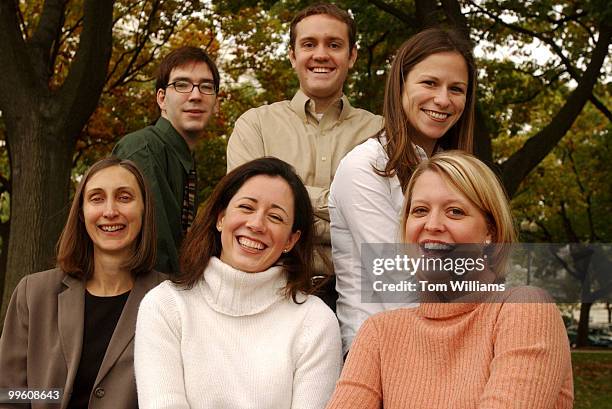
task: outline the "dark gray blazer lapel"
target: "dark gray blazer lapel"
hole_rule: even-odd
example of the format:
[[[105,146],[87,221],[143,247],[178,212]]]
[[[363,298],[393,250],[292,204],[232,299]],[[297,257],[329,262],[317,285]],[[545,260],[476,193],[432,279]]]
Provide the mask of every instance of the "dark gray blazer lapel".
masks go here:
[[[58,329],[67,370],[66,386],[64,392],[65,396],[71,392],[80,361],[82,346],[84,318],[84,283],[80,280],[70,276],[65,276],[62,282],[67,288],[58,295]]]
[[[161,282],[163,279],[159,273],[153,271],[142,276],[137,277],[116,326],[96,378],[95,385],[99,384],[116,362],[134,337],[138,310],[141,301],[147,292]]]

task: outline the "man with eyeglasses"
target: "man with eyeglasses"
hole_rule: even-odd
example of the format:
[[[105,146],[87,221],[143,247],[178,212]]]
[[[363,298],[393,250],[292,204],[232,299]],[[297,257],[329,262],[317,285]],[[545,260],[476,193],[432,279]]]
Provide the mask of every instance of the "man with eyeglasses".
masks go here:
[[[157,257],[155,269],[168,274],[179,273],[178,251],[181,241],[194,218],[197,208],[196,169],[193,152],[197,141],[204,135],[206,126],[210,118],[218,109],[217,96],[219,90],[220,78],[216,65],[204,51],[196,47],[182,47],[171,52],[162,61],[159,67],[156,80],[156,98],[161,114],[156,123],[123,137],[114,148],[112,154],[121,158],[134,161],[146,177],[151,188],[156,209],[157,231]]]

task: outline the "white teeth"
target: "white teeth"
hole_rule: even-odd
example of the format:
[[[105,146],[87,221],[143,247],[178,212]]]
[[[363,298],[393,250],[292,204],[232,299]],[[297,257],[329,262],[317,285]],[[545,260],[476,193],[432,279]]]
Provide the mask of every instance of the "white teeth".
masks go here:
[[[124,228],[126,226],[122,225],[107,225],[103,226],[100,226],[100,228],[104,231],[108,232],[112,232],[120,230]]]
[[[332,69],[331,68],[323,67],[316,67],[311,70],[316,73],[328,73],[332,71]]]
[[[423,110],[427,115],[435,119],[440,119],[440,120],[448,118],[451,115],[447,113],[442,113],[434,111],[428,110]]]
[[[241,245],[250,248],[259,250],[263,250],[265,248],[264,244],[244,237],[240,237],[238,240]]]
[[[436,251],[445,250],[451,250],[455,247],[454,246],[444,243],[431,242],[427,242],[423,244],[423,247],[427,250],[438,250]]]

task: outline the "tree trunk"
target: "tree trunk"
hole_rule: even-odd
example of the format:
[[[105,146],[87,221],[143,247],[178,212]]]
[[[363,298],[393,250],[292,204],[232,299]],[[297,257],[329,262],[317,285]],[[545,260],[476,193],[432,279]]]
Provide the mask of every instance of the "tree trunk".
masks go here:
[[[577,347],[583,347],[588,346],[589,318],[592,303],[583,302],[581,304],[577,335],[576,344]]]
[[[477,101],[476,106],[475,120],[474,139],[474,155],[486,163],[491,167],[494,167],[491,140],[491,133],[487,126],[487,121],[486,121],[479,103]]]
[[[10,297],[16,285],[24,275],[48,268],[53,265],[54,247],[64,222],[68,204],[72,155],[78,134],[96,107],[105,82],[112,46],[112,17],[114,0],[85,0],[83,8],[83,27],[79,40],[79,47],[70,65],[68,75],[59,89],[51,90],[48,85],[53,74],[48,68],[55,62],[50,60],[51,50],[62,28],[64,9],[67,3],[59,0],[46,0],[35,34],[26,42],[17,20],[17,2],[0,2],[0,66],[0,105],[6,126],[6,138],[11,168],[11,221],[6,272],[0,319],[2,323]]]
[[[75,137],[67,137],[63,129],[57,124],[58,119],[51,117],[37,106],[35,98],[31,98],[30,106],[15,110],[24,114],[17,117],[7,117],[7,133],[12,169],[11,216],[11,233],[9,239],[6,275],[3,296],[2,317],[6,311],[7,303],[16,285],[24,275],[50,268],[53,264],[54,248],[65,220],[70,184],[70,174]]]
[[[421,30],[438,25],[440,22],[439,20],[441,16],[439,14],[437,1],[427,0],[415,0],[415,10],[416,18],[419,23],[419,29]]]
[[[6,270],[8,251],[8,246],[10,231],[10,219],[5,222],[0,224],[0,236],[2,243],[0,249],[0,297],[2,296],[3,292],[6,274]]]

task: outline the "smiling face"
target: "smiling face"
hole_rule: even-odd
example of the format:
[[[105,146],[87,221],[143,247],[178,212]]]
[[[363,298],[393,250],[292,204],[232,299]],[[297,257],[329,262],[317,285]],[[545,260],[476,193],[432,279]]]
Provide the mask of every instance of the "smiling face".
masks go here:
[[[157,89],[157,102],[161,111],[161,116],[167,119],[192,149],[198,138],[202,136],[206,125],[212,115],[216,110],[216,95],[204,95],[195,86],[190,93],[179,93],[173,86],[169,86],[164,89]],[[193,62],[173,69],[170,74],[168,85],[178,80],[184,80],[196,85],[205,82],[214,83],[213,75],[208,65],[203,62]]]
[[[480,244],[491,240],[491,235],[483,212],[462,194],[452,187],[436,172],[428,170],[418,177],[414,184],[405,227],[405,242],[410,243],[417,243],[426,250],[448,250],[454,243],[473,243]]]
[[[431,154],[437,140],[441,138],[459,119],[463,113],[466,102],[466,95],[468,88],[468,68],[465,60],[458,52],[443,52],[430,55],[412,68],[405,79],[402,97],[402,106],[411,130],[411,135],[414,143],[422,147],[427,152]]]
[[[136,244],[136,240],[141,230],[144,210],[142,195],[135,177],[131,172],[119,166],[113,166],[100,170],[88,179],[83,192],[83,217],[86,230],[93,243],[94,257],[109,255],[125,260],[130,257]]]
[[[266,270],[277,262],[284,250],[290,251],[300,237],[300,232],[291,232],[294,220],[294,196],[288,183],[280,177],[273,177],[265,175],[257,175],[247,180],[230,201],[226,209],[218,216],[217,227],[221,232],[221,239],[222,249],[220,257],[221,261],[239,270],[256,273]]]
[[[348,28],[345,23],[326,14],[317,14],[305,18],[296,25],[296,39],[294,48],[290,49],[289,56],[291,63],[297,74],[300,84],[300,89],[310,98],[314,100],[317,112],[322,112],[333,102],[341,96],[343,85],[349,69],[353,67],[357,54],[356,46],[350,49],[349,45]]]

